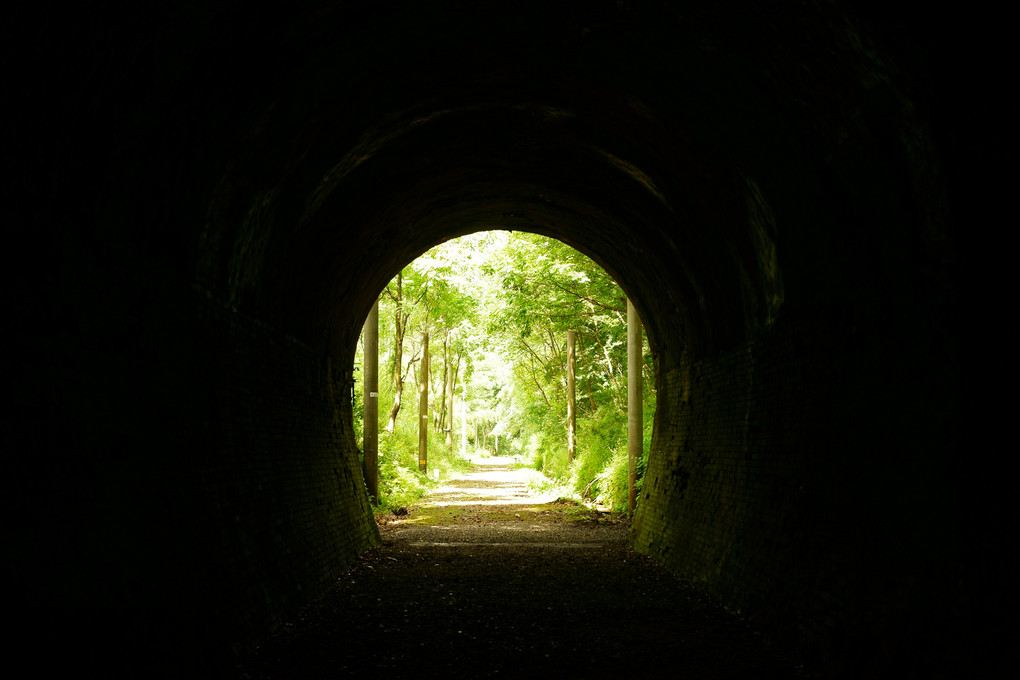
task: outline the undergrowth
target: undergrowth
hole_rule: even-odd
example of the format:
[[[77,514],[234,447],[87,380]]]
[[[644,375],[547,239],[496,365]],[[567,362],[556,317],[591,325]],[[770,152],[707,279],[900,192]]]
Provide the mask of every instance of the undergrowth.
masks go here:
[[[532,435],[523,450],[530,467],[548,479],[551,486],[559,486],[567,491],[564,495],[608,507],[613,512],[626,512],[628,508],[629,476],[627,415],[612,405],[606,405],[589,418],[578,419],[576,456],[572,462],[568,462],[564,437],[546,431]],[[654,396],[646,397],[644,412],[644,433],[641,457],[637,463],[635,488],[639,493],[644,474],[655,406]]]
[[[383,430],[379,433],[379,497],[371,500],[378,510],[390,511],[411,505],[419,501],[440,482],[447,479],[456,471],[467,469],[470,465],[469,458],[461,456],[457,449],[451,450],[446,447],[443,433],[431,432],[427,443],[427,472],[419,471],[419,446],[417,429],[399,421],[393,433]]]

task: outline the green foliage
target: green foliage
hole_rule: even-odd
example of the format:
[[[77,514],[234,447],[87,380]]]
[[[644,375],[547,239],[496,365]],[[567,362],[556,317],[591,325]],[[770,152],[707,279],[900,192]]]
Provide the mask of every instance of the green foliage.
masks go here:
[[[597,264],[563,243],[538,235],[498,231],[477,233],[439,245],[405,268],[380,298],[380,502],[389,506],[406,504],[423,495],[431,482],[417,471],[417,419],[422,332],[430,333],[430,402],[431,422],[454,428],[455,450],[459,450],[465,407],[469,413],[466,422],[472,453],[494,453],[497,436],[500,454],[517,455],[547,478],[612,507],[626,507],[627,490],[626,353],[626,299],[621,289]],[[568,465],[566,426],[566,331],[576,333],[577,458]],[[446,472],[467,462],[445,448],[445,433],[432,430],[429,437],[429,468]],[[395,394],[394,367],[403,378],[402,407],[393,433],[384,433]],[[449,408],[442,396],[444,370],[455,376],[455,416],[441,415]],[[647,452],[655,399],[651,384],[645,384],[645,448]],[[360,385],[354,423],[360,433]],[[651,375],[651,358],[646,356],[646,371]]]
[[[540,428],[530,434],[528,443],[525,447],[524,453],[529,466],[555,480],[564,480],[568,472],[567,450],[565,437],[551,435],[549,430]]]
[[[441,480],[449,478],[453,472],[467,468],[471,464],[468,459],[459,455],[459,449],[449,450],[442,439],[434,432],[430,432],[427,444],[427,474],[419,470],[419,443],[416,422],[406,419],[399,422],[392,434],[381,428],[379,440],[379,497],[376,504],[382,508],[391,509],[411,504],[421,499],[437,482],[435,475]]]
[[[469,459],[459,455],[459,441],[452,451],[445,446],[445,439],[440,432],[429,431],[427,462],[427,473],[420,472],[418,458],[419,444],[416,418],[406,418],[399,420],[393,434],[384,429],[389,415],[381,407],[379,415],[379,498],[374,500],[377,507],[387,510],[409,505],[421,499],[437,483],[434,474],[438,471],[440,480],[447,479],[454,471],[466,469],[470,464]],[[360,436],[362,432],[361,385],[356,374],[355,403],[355,417],[359,448],[362,444]],[[380,405],[391,403],[394,394],[392,382],[380,380],[379,399]],[[418,404],[416,400],[410,407],[417,413]]]
[[[626,457],[627,445],[627,416],[612,405],[607,405],[592,417],[578,422],[578,434],[577,459],[574,467],[572,484],[574,491],[584,498],[592,500],[602,500],[605,496],[603,487],[604,483],[600,476],[611,463],[616,452],[621,449]]]
[[[408,506],[421,499],[427,492],[432,485],[426,475],[418,471],[416,456],[412,467],[399,450],[389,449],[389,454],[380,458],[379,473],[379,497],[377,501],[378,507],[391,511],[402,506]]]
[[[600,503],[615,509],[627,508],[629,491],[629,458],[627,448],[618,448],[613,451],[611,459],[607,462],[596,478],[594,486],[598,493],[596,500]]]
[[[525,482],[527,488],[530,494],[537,495],[554,496],[558,498],[562,498],[574,496],[570,489],[564,484],[554,479],[552,479],[538,471],[530,470]]]

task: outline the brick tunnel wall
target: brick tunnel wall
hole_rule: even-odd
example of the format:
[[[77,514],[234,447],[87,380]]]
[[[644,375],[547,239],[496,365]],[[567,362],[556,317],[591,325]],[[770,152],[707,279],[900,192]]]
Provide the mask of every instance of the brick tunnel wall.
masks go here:
[[[272,329],[208,297],[198,307],[204,349],[196,375],[208,376],[208,384],[198,378],[199,392],[212,398],[200,409],[214,429],[202,434],[212,457],[195,465],[198,491],[206,496],[196,505],[202,509],[201,522],[209,532],[200,543],[216,548],[209,562],[219,572],[212,575],[205,612],[236,631],[236,640],[251,640],[278,626],[366,549],[380,543],[353,441],[349,407],[353,382],[349,368],[342,370],[295,339]]]
[[[13,453],[4,475],[4,545],[13,546],[13,559],[3,561],[4,581],[16,585],[8,600],[16,616],[15,647],[32,651],[46,639],[59,649],[32,662],[59,673],[88,667],[115,677],[228,677],[237,651],[246,650],[312,599],[362,552],[379,543],[354,445],[350,419],[351,369],[339,370],[321,353],[200,290],[182,285],[165,269],[80,245],[63,271],[84,295],[60,322],[69,335],[48,327],[46,315],[32,312],[37,325],[20,327],[12,340],[21,364],[7,376],[20,401],[10,407],[20,427],[5,429],[4,450]]]
[[[780,325],[761,339],[663,375],[655,429],[671,435],[654,439],[634,528],[635,548],[652,555],[769,632],[770,639],[800,653],[812,669],[861,676],[897,672],[910,676],[946,671],[947,651],[936,647],[958,613],[950,603],[956,588],[957,489],[948,470],[952,464],[947,450],[953,439],[953,373],[931,368],[952,365],[954,344],[944,320],[953,313],[951,300],[939,305],[880,310],[855,330],[838,331],[841,325]],[[894,351],[875,351],[872,324]]]

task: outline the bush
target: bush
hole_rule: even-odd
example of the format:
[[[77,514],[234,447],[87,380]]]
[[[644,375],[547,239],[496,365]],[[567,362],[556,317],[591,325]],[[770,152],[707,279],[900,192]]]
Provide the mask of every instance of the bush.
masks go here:
[[[446,449],[444,433],[429,432],[427,457],[428,463],[428,474],[422,473],[419,469],[418,453],[419,445],[416,419],[410,419],[405,413],[403,418],[398,417],[396,429],[392,434],[381,428],[379,435],[379,498],[375,500],[379,508],[390,510],[420,501],[437,482],[432,476],[438,471],[440,480],[446,479],[456,470],[464,469],[470,465],[469,459],[461,457],[456,446],[453,451]]]
[[[617,449],[610,460],[596,478],[598,494],[593,500],[601,504],[609,507],[614,511],[627,508],[629,501],[629,452],[624,449]],[[642,469],[640,464],[638,470],[639,475],[635,485],[639,491],[640,487]]]
[[[601,476],[603,471],[610,463],[616,451],[621,448],[626,450],[627,438],[627,428],[626,415],[612,405],[608,405],[599,410],[594,417],[578,423],[578,454],[572,477],[572,484],[574,491],[589,500],[595,500],[603,495],[602,487],[605,482]]]
[[[568,473],[568,464],[565,437],[553,437],[547,430],[542,430],[531,435],[522,452],[529,462],[529,466],[554,480],[561,480],[566,478]]]

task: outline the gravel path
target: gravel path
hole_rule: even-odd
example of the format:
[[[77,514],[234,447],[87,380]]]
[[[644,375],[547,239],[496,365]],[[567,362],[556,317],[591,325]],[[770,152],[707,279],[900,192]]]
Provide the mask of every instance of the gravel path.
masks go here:
[[[384,546],[366,553],[327,593],[260,648],[258,655],[238,673],[241,678],[341,678],[358,676],[424,678],[533,678],[541,674],[565,678],[795,678],[801,675],[775,656],[739,621],[627,545],[629,523],[569,502],[529,496],[521,474],[504,458],[482,460],[404,516],[379,518]]]

